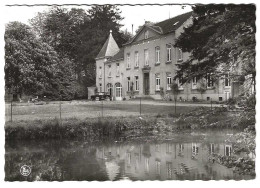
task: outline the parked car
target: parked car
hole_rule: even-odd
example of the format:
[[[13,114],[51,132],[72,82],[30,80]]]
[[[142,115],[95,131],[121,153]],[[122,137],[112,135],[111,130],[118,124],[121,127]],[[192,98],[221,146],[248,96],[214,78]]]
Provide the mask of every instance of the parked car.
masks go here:
[[[94,95],[91,95],[91,99],[92,101],[99,100],[99,101],[104,100],[111,100],[111,97],[109,93],[103,92],[98,92]]]

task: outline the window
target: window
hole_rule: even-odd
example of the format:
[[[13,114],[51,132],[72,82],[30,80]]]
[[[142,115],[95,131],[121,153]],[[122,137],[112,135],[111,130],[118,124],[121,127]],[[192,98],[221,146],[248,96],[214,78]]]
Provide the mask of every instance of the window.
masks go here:
[[[230,87],[230,78],[229,73],[227,74],[225,74],[225,87]]]
[[[172,80],[171,76],[168,75],[167,78],[167,90],[171,90],[171,86]]]
[[[170,62],[172,58],[171,57],[171,49],[172,51],[171,46],[169,43],[167,46],[167,62]]]
[[[179,48],[177,48],[177,59],[178,61],[182,61],[183,59],[183,54],[181,49]]]
[[[144,50],[145,62],[145,66],[148,66],[149,64],[149,54],[148,49],[146,49]]]
[[[172,153],[172,145],[168,143],[166,143],[166,153]]]
[[[225,100],[228,101],[230,97],[230,92],[226,91],[225,94]]]
[[[119,63],[117,63],[116,66],[116,75],[119,76]]]
[[[227,156],[231,156],[231,154],[232,146],[230,145],[225,145],[224,155]]]
[[[214,144],[210,144],[210,154],[211,154],[215,153],[215,149]]]
[[[156,91],[160,91],[160,77],[158,75],[156,78]]]
[[[215,85],[214,84],[212,77],[212,73],[208,73],[206,77],[207,84],[207,88],[211,88]]]
[[[99,78],[102,78],[102,67],[100,65],[99,70]]]
[[[168,179],[172,179],[172,171],[173,173],[172,166],[173,168],[172,162],[166,162],[167,178]]]
[[[198,152],[199,146],[198,148],[197,144],[192,143],[192,155],[197,155],[198,153]]]
[[[135,154],[135,171],[137,172],[139,168],[139,154]]]
[[[155,150],[156,152],[160,152],[160,145],[158,144],[155,145]]]
[[[149,37],[149,31],[147,31],[149,30],[145,31],[144,36],[145,39],[148,39]]]
[[[181,77],[177,79],[178,87],[179,90],[183,90],[184,89],[183,86],[183,78]]]
[[[81,74],[84,78],[86,75],[85,76],[85,71],[83,70],[82,69]]]
[[[161,162],[159,161],[155,161],[156,165],[156,174],[159,175],[161,174]]]
[[[197,89],[197,77],[193,77],[192,80],[192,89]]]
[[[130,68],[130,54],[128,52],[127,57],[127,68]]]
[[[116,97],[121,98],[122,96],[122,85],[120,83],[116,83],[115,86],[115,91]]]
[[[155,59],[156,57],[155,62],[156,64],[160,64],[160,47],[156,47],[155,50]]]
[[[135,76],[135,90],[138,91],[139,91],[139,77],[137,76]]]
[[[182,153],[184,150],[184,145],[183,144],[179,144],[179,153]]]
[[[135,52],[135,67],[139,67],[139,53],[137,52]]]
[[[149,158],[146,157],[145,160],[145,172],[148,173],[149,173]]]
[[[130,166],[131,164],[131,153],[127,153],[127,165]]]
[[[107,86],[107,92],[112,96],[113,87],[111,83],[108,83]]]
[[[131,88],[130,77],[127,77],[127,91],[130,91],[131,90],[130,86]]]
[[[102,84],[100,82],[99,87],[99,92],[102,92]]]
[[[111,65],[108,65],[108,77],[111,77]]]

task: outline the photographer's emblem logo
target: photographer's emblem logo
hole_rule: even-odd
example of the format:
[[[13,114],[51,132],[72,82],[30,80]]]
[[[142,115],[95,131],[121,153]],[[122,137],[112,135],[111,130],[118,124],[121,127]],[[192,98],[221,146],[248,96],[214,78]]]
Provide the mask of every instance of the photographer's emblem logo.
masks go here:
[[[31,172],[31,167],[26,165],[23,165],[20,169],[20,171],[21,175],[25,176],[29,176]]]

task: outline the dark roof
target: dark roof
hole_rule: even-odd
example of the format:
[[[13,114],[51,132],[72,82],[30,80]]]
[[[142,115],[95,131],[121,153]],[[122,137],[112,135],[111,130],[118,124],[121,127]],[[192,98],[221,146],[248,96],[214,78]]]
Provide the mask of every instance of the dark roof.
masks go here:
[[[105,55],[108,44],[108,39],[107,39],[103,46],[98,54],[96,58],[104,57]]]
[[[180,27],[183,23],[191,17],[193,12],[191,11],[192,12],[185,13],[175,17],[165,20],[164,21],[153,24],[145,24],[143,27],[147,26],[145,27],[151,28],[158,32],[160,34],[166,34],[174,31]],[[138,33],[125,44],[123,45],[131,44],[139,33],[140,33],[142,29],[141,29]]]
[[[154,24],[154,26],[159,26],[162,30],[163,34],[165,34],[173,31],[180,27],[185,21],[191,17],[192,13],[193,12],[189,12],[184,14],[168,19],[158,23]]]
[[[112,35],[112,34],[111,32],[108,38],[103,46],[100,51],[96,58],[100,58],[110,56],[116,55],[114,54],[117,53],[119,49],[117,44]]]
[[[115,54],[109,61],[115,61],[121,59],[125,58],[124,57],[124,48],[122,48],[118,51],[119,52]]]

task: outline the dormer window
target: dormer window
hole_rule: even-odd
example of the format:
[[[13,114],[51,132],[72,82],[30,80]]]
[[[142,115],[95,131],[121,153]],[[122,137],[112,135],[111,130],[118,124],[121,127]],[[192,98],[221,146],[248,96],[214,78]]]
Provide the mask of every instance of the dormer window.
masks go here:
[[[175,26],[180,22],[178,21],[174,23],[173,26]]]
[[[144,38],[147,39],[149,38],[149,31],[147,29],[144,34],[145,35]]]

